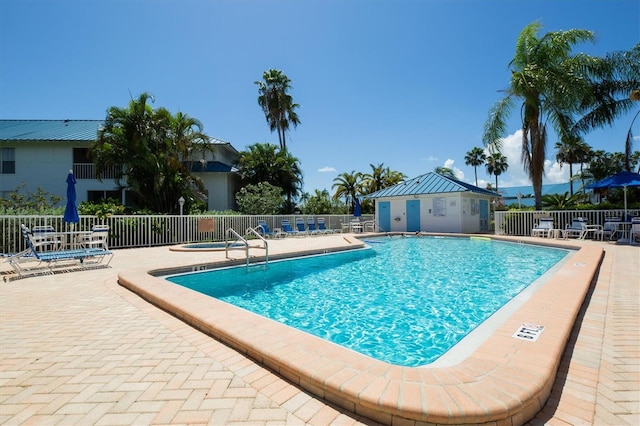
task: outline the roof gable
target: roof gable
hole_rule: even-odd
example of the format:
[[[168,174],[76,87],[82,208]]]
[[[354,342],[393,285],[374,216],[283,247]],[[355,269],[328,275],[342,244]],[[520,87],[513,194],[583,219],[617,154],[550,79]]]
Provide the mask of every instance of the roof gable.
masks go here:
[[[471,192],[496,197],[501,196],[493,191],[486,190],[467,183],[432,172],[425,174],[398,184],[367,195],[365,198],[375,198],[401,196],[407,196],[433,194],[440,194],[464,192]]]

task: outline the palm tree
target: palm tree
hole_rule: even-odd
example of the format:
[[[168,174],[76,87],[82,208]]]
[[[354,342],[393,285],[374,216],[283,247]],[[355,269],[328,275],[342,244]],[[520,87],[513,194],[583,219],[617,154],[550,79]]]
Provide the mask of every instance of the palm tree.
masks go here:
[[[434,172],[440,175],[451,178],[456,179],[456,177],[454,171],[450,168],[442,166],[441,166],[434,168]]]
[[[486,155],[483,148],[478,147],[474,147],[471,151],[467,152],[465,156],[465,164],[470,165],[474,167],[475,181],[475,185],[478,186],[477,167],[483,165],[486,160]]]
[[[261,182],[266,182],[274,186],[280,187],[289,201],[300,193],[303,181],[298,159],[287,152],[279,149],[276,145],[266,143],[261,145],[260,143],[249,146],[247,151],[240,152],[238,156],[238,166],[239,172],[243,185],[256,185]]]
[[[573,164],[582,164],[588,162],[588,156],[591,150],[588,144],[585,143],[581,136],[573,135],[563,135],[561,141],[555,144],[555,148],[557,149],[556,160],[560,165],[567,164],[569,165],[570,179],[570,195],[574,195],[573,186]]]
[[[362,174],[362,188],[365,193],[369,194],[394,185],[405,179],[405,175],[401,172],[393,171],[388,167],[385,168],[383,162],[376,166],[370,164],[372,171],[369,173]]]
[[[351,206],[350,211],[353,212],[355,208],[355,200],[358,195],[360,195],[362,174],[359,172],[352,171],[351,173],[344,172],[334,179],[334,184],[332,185],[332,189],[336,188],[333,198],[337,200],[341,198],[344,198],[346,204]]]
[[[640,101],[640,43],[638,43],[628,51],[620,51],[607,54],[605,59],[596,63],[597,67],[589,68],[595,74],[593,89],[589,92],[592,96],[585,101],[580,112],[582,116],[576,123],[573,130],[577,132],[584,132],[607,125],[611,125],[615,119],[631,111],[635,108],[634,102]],[[632,119],[625,143],[625,170],[631,171],[630,159],[632,155],[632,127],[640,111]]]
[[[191,174],[186,165],[193,151],[212,150],[208,137],[202,131],[202,123],[180,112],[174,116],[164,108],[153,109],[148,102],[154,99],[149,93],[143,93],[136,99],[131,100],[127,108],[111,107],[108,111],[103,127],[99,130],[97,139],[90,151],[96,166],[98,179],[114,169],[118,172],[115,177],[117,184],[133,194],[136,202],[140,207],[148,208],[156,212],[171,213],[176,211],[178,198],[182,196],[187,200],[187,206],[204,199],[204,187],[201,180]]]
[[[489,156],[486,160],[486,168],[487,172],[490,176],[495,174],[495,192],[498,192],[498,176],[505,172],[508,168],[507,159],[504,155],[499,152],[495,152]]]
[[[291,80],[279,70],[271,69],[263,73],[263,81],[256,81],[255,83],[259,88],[258,102],[264,112],[266,120],[269,125],[271,131],[277,131],[281,150],[286,151],[286,134],[292,124],[294,128],[301,123],[295,110],[300,106],[293,102],[292,96],[287,93],[290,87]]]
[[[515,105],[516,101],[521,101],[522,129],[522,156],[524,168],[533,184],[536,209],[540,210],[542,206],[541,199],[542,180],[546,155],[547,122],[551,122],[559,134],[567,133],[573,127],[572,116],[587,99],[593,88],[592,81],[586,73],[597,60],[584,54],[572,55],[571,50],[575,43],[593,41],[594,34],[586,30],[575,29],[564,31],[550,32],[538,39],[537,34],[541,27],[540,23],[534,22],[524,28],[517,39],[515,55],[511,62],[511,80],[506,97],[495,104],[490,111],[485,127],[483,139],[486,146],[500,149],[501,139],[505,132],[507,118]]]
[[[362,175],[362,183],[363,187],[367,193],[372,193],[385,188],[386,187],[385,182],[386,169],[384,167],[383,163],[378,164],[380,165],[374,166],[373,164],[369,164],[372,170],[371,173],[366,173]]]

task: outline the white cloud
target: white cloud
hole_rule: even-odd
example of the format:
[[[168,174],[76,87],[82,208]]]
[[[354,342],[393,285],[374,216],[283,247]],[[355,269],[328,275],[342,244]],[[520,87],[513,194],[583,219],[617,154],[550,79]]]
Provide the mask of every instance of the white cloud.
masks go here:
[[[319,169],[318,168],[318,172],[322,173],[333,172],[337,172],[337,171],[334,167],[328,166],[326,166]]]
[[[507,172],[498,177],[499,187],[506,187],[532,185],[527,173],[524,170],[521,160],[522,140],[522,131],[518,130],[513,134],[506,137],[502,140],[502,152],[507,158],[508,167]],[[569,181],[569,173],[567,165],[561,168],[557,161],[545,160],[545,175],[543,179],[543,184],[563,183]],[[548,155],[553,153],[548,151]]]
[[[443,167],[451,169],[458,180],[464,180],[464,172],[460,169],[454,166],[454,164],[455,160],[451,159],[447,159],[444,163]]]
[[[424,159],[429,162],[436,162],[438,161],[438,157],[432,156],[428,156],[430,157],[424,158]]]

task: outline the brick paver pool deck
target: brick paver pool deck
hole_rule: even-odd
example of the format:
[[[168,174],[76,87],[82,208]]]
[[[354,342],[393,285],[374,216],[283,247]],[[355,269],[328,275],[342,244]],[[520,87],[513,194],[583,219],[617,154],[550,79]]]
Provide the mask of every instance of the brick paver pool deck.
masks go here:
[[[111,268],[28,278],[0,284],[0,424],[94,424],[98,425],[165,424],[277,425],[282,424],[375,424],[369,420],[334,406],[309,394],[241,354],[152,305],[117,283],[117,272],[134,268],[166,268],[177,265],[206,263],[225,253],[199,252],[171,252],[165,247],[117,250]],[[592,241],[570,241],[571,244],[603,247],[605,251],[597,281],[588,294],[568,343],[550,396],[543,409],[529,424],[578,425],[605,425],[640,424],[640,248]],[[270,244],[270,255],[304,249],[331,247],[344,236],[287,239]]]

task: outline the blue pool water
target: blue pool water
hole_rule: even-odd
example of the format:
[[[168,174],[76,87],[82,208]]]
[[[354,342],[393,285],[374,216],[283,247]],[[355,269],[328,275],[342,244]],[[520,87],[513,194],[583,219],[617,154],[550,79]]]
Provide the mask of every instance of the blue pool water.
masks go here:
[[[370,240],[370,249],[345,252],[270,263],[262,266],[230,268],[166,277],[171,281],[381,360],[397,365],[418,366],[433,362],[511,299],[567,255],[566,250],[494,241],[449,237],[395,237]]]

